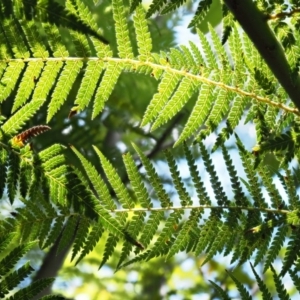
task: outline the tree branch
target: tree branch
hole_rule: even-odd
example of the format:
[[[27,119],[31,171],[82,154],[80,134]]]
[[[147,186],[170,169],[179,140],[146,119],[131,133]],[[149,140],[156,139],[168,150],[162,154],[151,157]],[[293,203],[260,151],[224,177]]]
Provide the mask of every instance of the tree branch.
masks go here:
[[[223,0],[244,30],[252,41],[262,57],[285,90],[298,109],[300,109],[300,79],[299,75],[293,74],[285,55],[284,51],[267,22],[268,16],[263,14],[256,6],[252,0],[245,0],[241,1],[235,0]]]

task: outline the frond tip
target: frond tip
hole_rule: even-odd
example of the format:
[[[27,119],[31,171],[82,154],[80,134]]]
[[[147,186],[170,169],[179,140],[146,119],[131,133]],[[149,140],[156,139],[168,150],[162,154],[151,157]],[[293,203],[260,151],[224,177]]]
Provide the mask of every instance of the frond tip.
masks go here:
[[[51,129],[49,126],[45,125],[40,125],[32,127],[31,128],[22,132],[14,137],[13,138],[11,142],[12,144],[12,146],[23,147],[24,147],[25,143],[27,143],[30,138],[31,140],[31,138],[41,134]]]

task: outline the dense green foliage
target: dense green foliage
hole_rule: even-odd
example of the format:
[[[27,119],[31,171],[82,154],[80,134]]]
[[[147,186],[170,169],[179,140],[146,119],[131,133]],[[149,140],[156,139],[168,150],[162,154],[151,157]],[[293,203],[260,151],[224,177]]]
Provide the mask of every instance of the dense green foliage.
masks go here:
[[[283,283],[288,273],[293,283],[293,292],[300,291],[299,262],[300,205],[298,192],[299,178],[299,106],[293,90],[298,88],[300,1],[290,1],[289,6],[281,1],[247,1],[234,7],[230,1],[200,1],[198,7],[184,1],[154,0],[146,10],[140,1],[42,0],[5,0],[0,3],[0,98],[1,110],[0,151],[0,191],[2,210],[0,225],[0,297],[7,299],[32,299],[53,282],[53,278],[30,278],[33,269],[28,262],[19,262],[32,249],[54,249],[58,254],[71,246],[71,259],[74,267],[101,244],[100,269],[113,258],[115,270],[125,270],[133,265],[152,264],[161,257],[168,261],[181,252],[203,258],[201,265],[211,263],[216,256],[228,256],[236,266],[250,265],[254,279],[263,298],[270,299],[276,294],[281,299],[289,299],[289,294]],[[183,6],[195,11],[189,26],[197,33],[200,45],[190,41],[189,46],[174,46],[174,37],[167,25],[169,18],[160,16],[174,11],[175,19],[181,15],[175,12]],[[238,23],[240,6],[250,4],[266,28],[257,43],[246,26],[244,33]],[[223,8],[223,36],[208,23],[206,35],[200,28],[212,5]],[[243,123],[255,124],[256,144],[252,149],[246,148],[247,132],[238,134],[236,129]],[[234,271],[222,271],[232,279],[241,299],[251,299],[251,294]],[[230,299],[229,287],[215,281],[204,291],[223,299]],[[224,174],[218,174],[218,167],[213,160],[213,154],[218,152],[224,164]],[[264,282],[256,267],[263,265],[263,272],[273,274],[272,284]],[[284,61],[276,65],[264,53],[272,55],[283,55]],[[160,173],[156,166],[157,159],[163,161],[168,171]],[[265,39],[277,42],[267,49],[258,42]],[[225,173],[230,181],[230,194],[221,181]],[[216,134],[215,142],[211,150],[207,147],[206,140]],[[187,175],[180,172],[182,161],[186,162]],[[18,284],[27,278],[34,279],[25,287]],[[200,292],[192,289],[185,296],[189,298]],[[276,74],[289,72],[286,80]],[[199,172],[199,161],[204,167],[206,172]],[[209,176],[210,190],[203,177]],[[41,299],[61,299],[53,295]],[[273,266],[280,259],[280,269]],[[237,149],[234,156],[229,148]],[[29,142],[38,135],[36,143]],[[240,162],[243,173],[237,170]]]

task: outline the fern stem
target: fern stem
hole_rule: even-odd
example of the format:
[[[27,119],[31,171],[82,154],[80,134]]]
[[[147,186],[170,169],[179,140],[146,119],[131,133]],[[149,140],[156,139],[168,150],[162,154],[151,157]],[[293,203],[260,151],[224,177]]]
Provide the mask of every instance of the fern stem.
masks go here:
[[[94,57],[58,57],[53,58],[34,58],[14,59],[10,59],[0,60],[0,63],[3,62],[7,63],[12,62],[18,62],[57,61],[81,61],[85,62],[102,60],[104,62],[113,62],[129,64],[133,66],[133,69],[138,69],[141,67],[145,66],[149,67],[154,70],[159,70],[171,72],[171,73],[180,75],[184,77],[204,83],[219,87],[225,90],[234,92],[241,95],[257,100],[255,101],[266,103],[271,106],[279,108],[283,110],[300,116],[300,112],[297,108],[291,107],[279,102],[274,101],[267,97],[260,96],[252,92],[248,92],[243,90],[237,86],[232,86],[208,78],[200,75],[192,74],[185,70],[180,70],[172,68],[166,65],[161,65],[148,61],[141,61],[133,59],[127,59],[107,57],[102,58]]]
[[[226,209],[233,210],[240,210],[255,211],[286,215],[290,213],[291,212],[287,210],[273,209],[254,207],[242,206],[224,206],[202,205],[196,206],[190,205],[186,205],[188,206],[178,206],[166,207],[144,208],[120,209],[117,209],[112,212],[115,213],[136,212],[142,212],[165,211],[174,210],[172,211],[180,210],[201,209],[222,210]]]

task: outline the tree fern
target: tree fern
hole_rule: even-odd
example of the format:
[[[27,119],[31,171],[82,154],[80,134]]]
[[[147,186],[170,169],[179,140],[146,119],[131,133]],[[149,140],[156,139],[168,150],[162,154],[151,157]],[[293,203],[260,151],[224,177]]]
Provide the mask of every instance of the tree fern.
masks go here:
[[[130,8],[124,0],[113,0],[106,16],[113,19],[113,27],[101,30],[91,10],[92,2],[69,0],[62,5],[53,0],[30,2],[22,1],[0,3],[0,77],[0,103],[9,117],[1,119],[0,144],[0,195],[7,195],[11,205],[23,204],[0,222],[0,250],[14,249],[0,261],[0,294],[8,299],[30,299],[51,283],[53,279],[41,279],[17,291],[10,297],[9,293],[33,271],[27,262],[17,270],[14,266],[35,242],[42,250],[58,242],[58,253],[72,244],[71,259],[78,263],[102,241],[103,245],[100,267],[104,266],[117,250],[121,250],[115,268],[120,269],[136,262],[144,262],[156,257],[170,258],[183,251],[205,256],[202,264],[209,263],[215,255],[231,255],[231,262],[243,263],[253,259],[254,266],[264,261],[264,272],[271,268],[278,297],[286,300],[289,296],[282,283],[282,276],[289,271],[296,287],[299,280],[295,272],[299,250],[299,199],[295,182],[296,172],[289,164],[298,155],[299,135],[298,66],[298,19],[293,12],[294,2],[290,15],[283,11],[274,17],[270,12],[275,12],[278,6],[261,1],[245,1],[245,5],[233,8],[235,1],[224,0],[224,33],[222,39],[210,25],[209,36],[196,29],[201,47],[194,43],[153,53],[155,43],[150,16],[157,12],[166,13],[179,8],[185,1],[153,1],[146,12],[140,1],[131,1]],[[94,146],[94,152],[70,146],[82,166],[71,164],[68,149],[57,143],[40,150],[28,143],[31,138],[51,128],[45,125],[31,124],[42,118],[55,124],[62,116],[64,106],[70,105],[69,119],[77,113],[85,117],[83,124],[90,130],[87,120],[101,121],[101,128],[91,135],[103,134],[108,123],[118,119],[107,120],[107,111],[114,111],[116,102],[122,102],[118,89],[132,83],[130,78],[149,78],[149,101],[137,119],[128,108],[129,121],[124,129],[147,135],[160,151],[164,147],[157,137],[169,126],[169,120],[180,114],[183,121],[167,130],[178,137],[171,145],[184,147],[176,150],[185,159],[191,177],[187,185],[180,170],[181,164],[171,150],[166,150],[165,154],[173,189],[170,193],[155,165],[143,151],[143,142],[133,145],[137,157],[127,151],[115,162],[107,158],[101,148]],[[258,45],[250,25],[244,29],[249,37],[236,25],[235,18],[245,27],[239,13],[247,6],[258,18],[266,34],[268,45]],[[223,183],[205,143],[204,138],[218,132],[213,150],[223,158],[233,194],[226,195]],[[255,123],[257,144],[250,152],[235,132],[241,121]],[[200,1],[190,26],[198,25],[209,11],[212,1]],[[244,174],[238,174],[234,158],[227,149],[227,142],[233,134]],[[267,169],[265,162],[267,154],[282,163],[276,177]],[[272,265],[287,241],[282,268],[278,276]],[[251,295],[243,285],[232,273],[228,273],[239,290],[242,299],[250,299]],[[270,299],[272,295],[251,265],[256,280],[263,296]],[[107,30],[113,30],[116,36],[109,44],[103,36]],[[77,128],[84,127],[77,118],[63,122]],[[212,284],[224,300],[230,297],[217,284]],[[18,246],[9,246],[9,241],[14,236],[22,243]],[[99,169],[89,160],[93,155],[98,157]],[[208,175],[212,192],[208,192],[204,179]],[[287,197],[283,196],[276,182],[278,177]],[[282,71],[283,77],[272,60],[275,56]],[[205,168],[204,174],[200,174],[198,167],[201,162]],[[192,138],[196,140],[193,147],[186,142]],[[264,197],[263,190],[268,192],[270,200]],[[278,20],[289,16],[293,21]],[[136,164],[135,159],[141,160],[141,165]],[[142,128],[135,128],[139,121]]]

